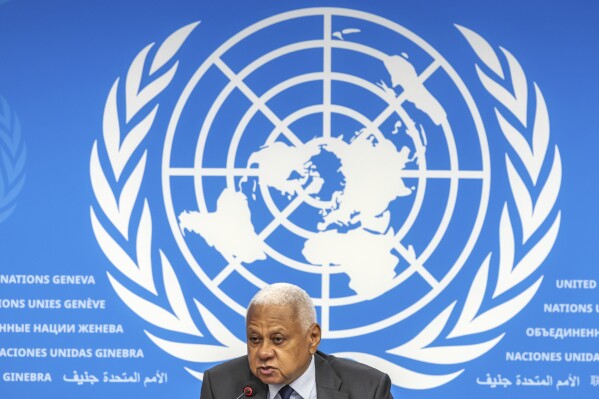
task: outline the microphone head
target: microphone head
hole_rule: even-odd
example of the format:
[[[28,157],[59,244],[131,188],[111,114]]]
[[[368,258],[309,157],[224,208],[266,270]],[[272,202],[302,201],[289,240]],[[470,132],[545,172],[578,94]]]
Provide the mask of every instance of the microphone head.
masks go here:
[[[246,397],[252,397],[256,395],[258,389],[257,385],[253,382],[250,381],[244,384],[243,393]]]

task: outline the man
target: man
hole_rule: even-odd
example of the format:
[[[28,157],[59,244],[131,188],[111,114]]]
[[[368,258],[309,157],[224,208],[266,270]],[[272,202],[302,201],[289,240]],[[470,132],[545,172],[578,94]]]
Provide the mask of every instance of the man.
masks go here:
[[[234,399],[244,396],[244,388],[250,386],[257,392],[255,398],[266,399],[392,399],[389,376],[373,368],[353,361],[338,358],[316,351],[321,339],[321,330],[316,321],[316,312],[311,299],[305,291],[295,285],[283,283],[278,283],[266,287],[257,293],[249,305],[246,318],[247,346],[248,355],[226,362],[205,372],[200,399]]]

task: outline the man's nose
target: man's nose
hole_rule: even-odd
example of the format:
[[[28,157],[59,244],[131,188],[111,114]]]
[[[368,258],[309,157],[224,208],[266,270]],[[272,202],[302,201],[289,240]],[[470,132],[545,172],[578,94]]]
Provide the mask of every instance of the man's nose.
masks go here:
[[[262,360],[266,360],[273,357],[274,355],[274,351],[272,346],[269,341],[264,341],[260,346],[258,349],[257,354],[258,352],[258,357]]]

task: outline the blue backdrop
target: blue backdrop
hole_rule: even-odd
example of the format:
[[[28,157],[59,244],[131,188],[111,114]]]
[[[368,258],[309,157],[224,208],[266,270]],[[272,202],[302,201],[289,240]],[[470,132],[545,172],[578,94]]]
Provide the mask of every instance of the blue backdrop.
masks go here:
[[[3,398],[199,397],[203,370],[244,353],[244,308],[262,285],[282,280],[299,284],[314,298],[323,332],[321,350],[374,365],[392,375],[394,397],[595,398],[599,393],[599,297],[597,293],[598,192],[596,183],[599,35],[595,2],[361,1],[57,1],[0,0],[0,393]]]

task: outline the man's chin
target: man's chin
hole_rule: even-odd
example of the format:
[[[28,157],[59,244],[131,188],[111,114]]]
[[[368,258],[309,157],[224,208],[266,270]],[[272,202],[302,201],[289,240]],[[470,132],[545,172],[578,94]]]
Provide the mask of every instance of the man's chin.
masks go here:
[[[259,369],[254,372],[254,375],[264,383],[267,384],[281,384],[285,381],[278,371],[274,369],[265,370]]]

